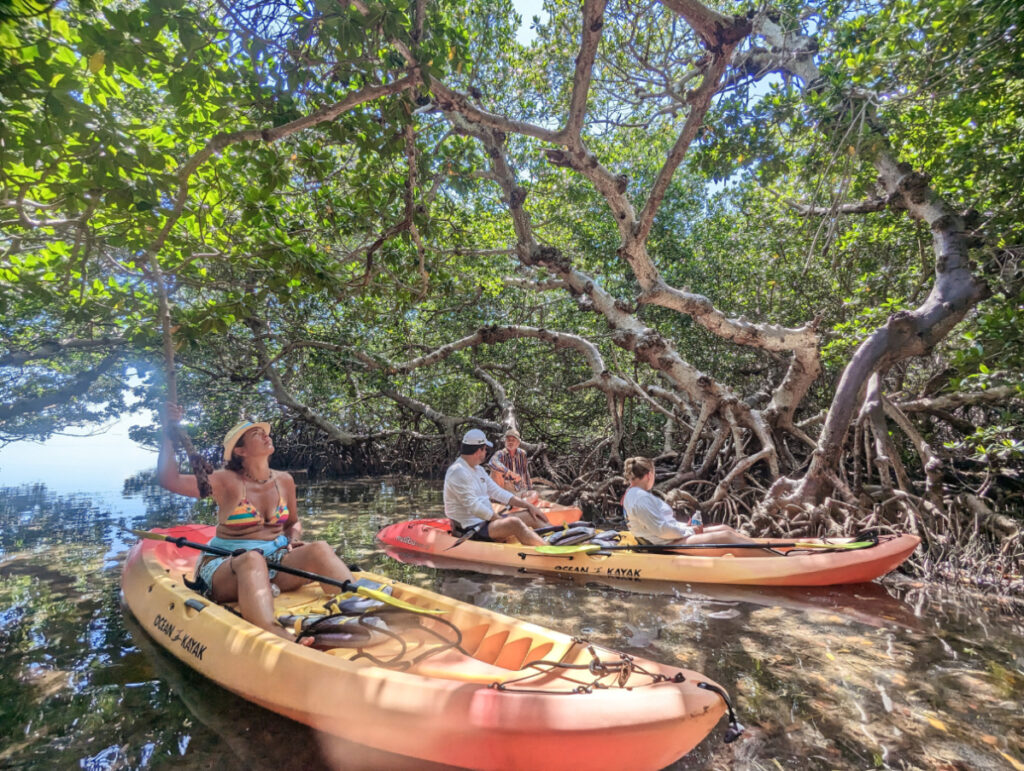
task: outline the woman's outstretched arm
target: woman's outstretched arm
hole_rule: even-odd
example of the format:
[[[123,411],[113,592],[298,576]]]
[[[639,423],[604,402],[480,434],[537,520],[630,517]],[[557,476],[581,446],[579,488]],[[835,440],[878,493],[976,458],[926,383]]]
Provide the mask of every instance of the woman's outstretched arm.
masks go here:
[[[158,461],[157,476],[158,483],[167,490],[179,494],[196,498],[200,497],[198,483],[194,475],[181,474],[179,470],[172,441],[170,435],[170,426],[177,424],[183,412],[177,404],[167,403],[163,423],[163,430]]]

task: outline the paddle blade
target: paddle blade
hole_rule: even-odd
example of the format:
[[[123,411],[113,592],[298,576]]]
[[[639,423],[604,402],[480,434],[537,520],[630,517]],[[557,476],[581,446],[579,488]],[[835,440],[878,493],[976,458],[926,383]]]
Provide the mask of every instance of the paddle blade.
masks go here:
[[[471,531],[466,533],[457,539],[455,543],[451,546],[446,548],[445,551],[450,550],[458,546],[467,540],[473,535],[473,531]]]
[[[797,542],[793,544],[793,548],[798,549],[848,550],[861,549],[877,545],[872,541],[858,541],[846,543],[822,543],[818,542],[806,543]]]
[[[448,612],[440,609],[429,609],[414,605],[395,598],[383,592],[375,590],[362,586],[357,586],[355,589],[356,593],[362,596],[373,599],[391,606],[416,613],[427,615],[436,615]]]
[[[534,547],[534,551],[539,554],[558,555],[567,555],[596,552],[604,548],[601,545],[592,543],[568,545],[563,546],[557,545],[543,545]]]
[[[155,533],[147,530],[140,530],[123,528],[124,530],[138,537],[146,539],[164,541],[170,540],[168,536],[159,533]]]

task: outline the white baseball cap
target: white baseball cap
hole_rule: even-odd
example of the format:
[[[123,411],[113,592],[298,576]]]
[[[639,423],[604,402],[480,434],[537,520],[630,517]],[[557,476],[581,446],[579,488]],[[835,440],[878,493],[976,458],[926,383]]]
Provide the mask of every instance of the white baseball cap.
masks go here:
[[[493,447],[493,443],[489,441],[483,431],[479,429],[472,429],[467,431],[462,440],[462,445],[473,446],[478,446],[485,445],[488,447]]]

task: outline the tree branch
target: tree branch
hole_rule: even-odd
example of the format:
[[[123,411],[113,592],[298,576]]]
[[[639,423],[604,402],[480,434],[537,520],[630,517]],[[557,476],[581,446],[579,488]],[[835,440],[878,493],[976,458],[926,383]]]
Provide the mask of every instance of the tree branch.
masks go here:
[[[295,412],[306,422],[318,428],[326,434],[329,441],[334,441],[346,446],[351,446],[367,438],[343,430],[299,400],[289,391],[272,363],[264,341],[264,335],[267,334],[266,325],[263,321],[251,317],[245,320],[246,325],[251,329],[258,362],[272,388],[275,397],[279,403]]]
[[[726,16],[694,0],[661,0],[663,5],[684,18],[700,37],[707,48],[714,50],[723,44],[735,44],[751,30],[749,23],[743,26],[734,18]]]
[[[87,371],[80,373],[58,388],[35,397],[18,400],[8,404],[0,404],[0,421],[7,421],[24,414],[42,411],[86,394],[91,386],[121,358],[123,352],[117,351],[105,357],[98,365]]]
[[[573,77],[573,85],[566,125],[561,133],[572,142],[580,139],[596,54],[604,22],[602,18],[607,0],[584,0],[582,15],[582,37]]]
[[[801,216],[834,216],[838,214],[862,214],[883,211],[893,205],[888,199],[873,198],[864,201],[841,204],[827,207],[802,204],[792,200],[785,200],[788,206]]]
[[[942,487],[941,460],[913,425],[909,419],[899,408],[883,395],[882,404],[886,416],[890,418],[904,433],[912,443],[921,459],[926,478],[926,488],[928,493],[934,496],[936,501],[941,500]]]
[[[196,170],[214,155],[230,146],[243,142],[257,141],[271,144],[298,131],[333,120],[345,112],[361,104],[414,87],[420,81],[417,75],[409,75],[390,84],[366,87],[350,94],[341,101],[277,127],[262,129],[255,128],[219,134],[210,139],[204,148],[189,157],[178,172],[178,190],[171,210],[164,225],[147,250],[142,261],[148,261],[149,255],[158,253],[162,248],[172,229],[183,212],[189,190],[189,179]]]
[[[1003,404],[1008,401],[1013,400],[1024,403],[1024,397],[1017,386],[999,386],[976,392],[962,392],[912,400],[898,403],[898,408],[905,413],[930,412],[955,409],[961,407],[985,404],[990,405]]]
[[[40,340],[33,349],[13,350],[0,357],[0,367],[13,366],[20,366],[33,361],[52,358],[67,352],[93,350],[107,348],[121,348],[128,342],[121,336],[106,336],[99,338],[69,339],[61,340]]]
[[[861,152],[872,161],[879,174],[879,181],[889,198],[900,201],[911,217],[927,223],[931,227],[936,258],[934,284],[928,297],[917,309],[895,313],[860,345],[841,377],[809,468],[796,493],[797,497],[815,500],[828,493],[828,473],[836,467],[853,416],[858,394],[872,373],[884,371],[897,361],[927,352],[979,301],[990,293],[987,285],[972,275],[968,258],[968,244],[963,220],[931,190],[925,177],[895,160],[895,153],[885,140],[885,133],[874,116],[874,108],[868,97],[848,89],[845,97],[851,104],[858,105],[872,131],[861,143]],[[807,90],[818,88],[824,81],[812,57],[817,47],[811,39],[784,30],[763,13],[756,21],[756,29],[778,53],[779,66],[803,80]]]

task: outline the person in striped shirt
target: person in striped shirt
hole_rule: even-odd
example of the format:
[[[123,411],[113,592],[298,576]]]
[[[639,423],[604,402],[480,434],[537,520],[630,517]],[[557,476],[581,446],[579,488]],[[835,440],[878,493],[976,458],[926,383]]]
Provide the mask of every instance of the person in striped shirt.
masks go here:
[[[520,495],[527,501],[537,497],[534,491],[528,468],[528,457],[526,453],[521,447],[521,436],[516,429],[510,428],[504,435],[504,448],[493,455],[489,463],[492,479],[505,489]]]

